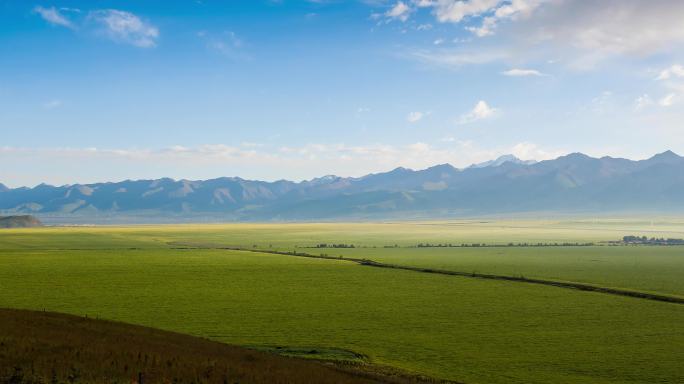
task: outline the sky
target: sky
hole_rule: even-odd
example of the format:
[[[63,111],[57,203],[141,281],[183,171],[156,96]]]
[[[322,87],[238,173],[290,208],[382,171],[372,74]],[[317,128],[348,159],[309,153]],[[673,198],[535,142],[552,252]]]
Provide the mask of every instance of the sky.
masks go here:
[[[302,180],[325,175],[358,176],[402,166],[418,170],[444,162],[461,168],[509,153],[523,159],[545,160],[572,152],[639,159],[670,149],[684,155],[684,0],[419,0],[388,1],[299,0],[179,0],[55,1],[0,0],[0,182],[11,187],[161,178],[200,179],[229,176],[266,180]]]

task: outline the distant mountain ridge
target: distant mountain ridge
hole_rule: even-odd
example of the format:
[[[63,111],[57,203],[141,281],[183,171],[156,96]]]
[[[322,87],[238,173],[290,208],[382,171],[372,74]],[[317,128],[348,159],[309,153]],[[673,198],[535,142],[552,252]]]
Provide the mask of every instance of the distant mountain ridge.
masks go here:
[[[34,217],[30,215],[20,215],[18,216],[0,216],[0,228],[26,228],[39,227],[43,225],[41,221]]]
[[[200,181],[163,179],[55,186],[42,184],[32,188],[0,188],[0,212],[7,214],[31,213],[41,217],[58,217],[88,220],[99,218],[123,217],[184,219],[205,217],[211,220],[289,220],[370,219],[407,217],[435,217],[544,211],[551,212],[619,212],[625,211],[684,212],[684,158],[669,150],[645,160],[636,161],[611,157],[593,158],[580,153],[574,153],[552,160],[529,162],[508,156],[462,169],[443,164],[420,170],[401,168],[356,178],[330,175],[301,182],[283,180],[268,182],[229,177]]]

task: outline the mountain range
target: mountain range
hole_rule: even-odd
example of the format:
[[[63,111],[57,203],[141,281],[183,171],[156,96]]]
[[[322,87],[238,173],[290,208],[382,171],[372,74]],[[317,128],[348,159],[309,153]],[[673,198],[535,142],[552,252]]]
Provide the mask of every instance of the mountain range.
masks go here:
[[[397,168],[388,172],[371,174],[361,177],[340,177],[331,175],[300,182],[282,180],[271,182],[226,177],[202,181],[163,179],[54,186],[42,184],[32,188],[25,187],[12,189],[0,184],[0,214],[32,214],[49,221],[86,222],[113,220],[126,221],[173,221],[196,220],[225,221],[316,220],[403,218],[437,218],[537,212],[579,213],[656,212],[684,213],[684,158],[668,151],[640,161],[612,157],[592,158],[579,152],[541,162],[523,161],[508,155],[492,161],[460,169],[445,163],[422,170]]]

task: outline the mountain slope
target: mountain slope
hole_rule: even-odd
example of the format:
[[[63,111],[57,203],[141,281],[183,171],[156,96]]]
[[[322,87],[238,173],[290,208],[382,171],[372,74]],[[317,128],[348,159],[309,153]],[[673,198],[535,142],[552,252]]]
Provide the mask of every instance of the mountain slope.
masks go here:
[[[18,216],[0,216],[0,228],[24,228],[39,227],[43,225],[40,220],[30,215],[22,215]]]
[[[684,212],[684,158],[668,151],[645,160],[635,161],[611,157],[593,158],[580,153],[574,153],[552,160],[530,163],[509,156],[463,169],[444,164],[417,171],[403,168],[356,178],[347,178],[330,175],[298,183],[284,180],[268,182],[229,177],[201,181],[162,179],[58,186],[40,185],[33,188],[0,189],[0,211],[11,214],[30,213],[42,216],[78,217],[85,218],[130,216],[187,218],[192,217],[210,217],[216,220],[311,220],[345,218],[425,217],[506,212],[553,211],[558,212],[650,211]]]

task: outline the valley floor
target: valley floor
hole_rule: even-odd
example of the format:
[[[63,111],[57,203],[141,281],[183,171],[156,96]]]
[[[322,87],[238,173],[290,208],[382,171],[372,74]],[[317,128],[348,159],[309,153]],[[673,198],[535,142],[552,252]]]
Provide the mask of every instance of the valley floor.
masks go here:
[[[607,221],[473,221],[416,223],[244,224],[182,226],[91,227],[29,229],[0,231],[0,307],[54,311],[127,322],[295,356],[395,368],[402,371],[466,383],[683,383],[684,305],[503,280],[488,280],[386,268],[374,268],[342,260],[305,258],[257,251],[324,254],[328,257],[358,258],[405,266],[567,281],[680,297],[684,296],[684,247],[605,245],[626,235],[658,234],[664,237],[683,237],[683,221],[623,220]],[[416,248],[417,243],[467,243],[503,246],[510,242],[592,242],[594,246]],[[345,244],[343,248],[315,248],[322,244]],[[249,252],[221,249],[232,247],[253,250]]]

